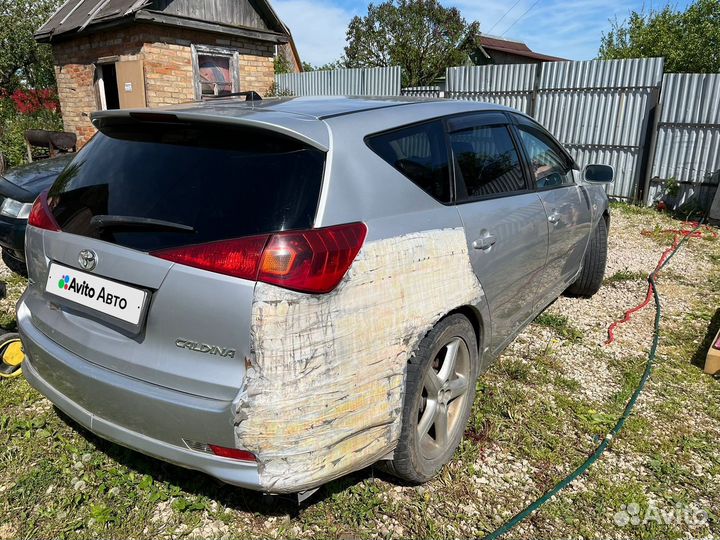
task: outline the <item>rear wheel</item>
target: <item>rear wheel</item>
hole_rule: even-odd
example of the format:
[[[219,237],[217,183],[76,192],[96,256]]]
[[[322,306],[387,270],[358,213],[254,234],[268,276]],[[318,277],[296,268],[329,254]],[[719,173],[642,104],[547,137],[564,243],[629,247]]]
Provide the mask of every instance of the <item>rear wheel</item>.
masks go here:
[[[408,365],[402,431],[393,459],[382,463],[383,468],[399,478],[414,483],[422,483],[432,478],[451,458],[462,438],[475,395],[475,382],[478,375],[478,350],[474,328],[464,315],[454,314],[439,322],[422,341],[415,356]]]
[[[604,276],[607,257],[607,227],[605,219],[601,218],[596,226],[586,251],[583,261],[583,267],[575,282],[569,286],[565,293],[575,296],[591,297],[600,289]]]

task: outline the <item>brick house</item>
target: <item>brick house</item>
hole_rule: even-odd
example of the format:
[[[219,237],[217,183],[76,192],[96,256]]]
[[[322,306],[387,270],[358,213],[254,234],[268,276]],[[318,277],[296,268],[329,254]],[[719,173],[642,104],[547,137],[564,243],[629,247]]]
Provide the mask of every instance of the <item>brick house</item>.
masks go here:
[[[51,43],[65,130],[76,133],[80,147],[95,133],[89,117],[93,111],[118,108],[153,107],[201,99],[203,96],[253,90],[262,95],[267,93],[274,81],[274,58],[283,54],[293,70],[301,71],[301,64],[289,30],[276,14],[267,0],[67,0],[35,34],[37,42]]]

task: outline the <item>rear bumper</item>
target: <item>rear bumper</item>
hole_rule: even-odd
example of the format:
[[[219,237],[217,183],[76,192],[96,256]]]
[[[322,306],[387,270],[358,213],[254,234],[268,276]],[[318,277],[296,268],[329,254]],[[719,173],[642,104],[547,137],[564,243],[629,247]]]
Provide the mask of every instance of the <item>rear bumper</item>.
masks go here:
[[[34,326],[29,310],[21,301],[18,305],[18,327],[27,357],[23,364],[23,371],[29,383],[65,413],[87,429],[103,438],[159,459],[187,468],[204,472],[229,484],[251,489],[261,490],[257,464],[228,459],[189,449],[182,443],[182,439],[234,447],[233,425],[231,413],[232,403],[193,396],[140,381],[96,365],[77,356],[56,344]]]

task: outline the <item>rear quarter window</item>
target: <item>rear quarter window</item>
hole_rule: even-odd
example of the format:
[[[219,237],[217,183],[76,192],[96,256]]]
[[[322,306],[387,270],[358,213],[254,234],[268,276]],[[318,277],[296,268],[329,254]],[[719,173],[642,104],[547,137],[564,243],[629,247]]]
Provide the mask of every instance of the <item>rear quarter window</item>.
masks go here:
[[[379,156],[385,161],[438,201],[445,203],[450,202],[451,197],[447,147],[445,141],[444,127],[441,121],[432,121],[366,137],[366,144]]]
[[[146,251],[292,229],[310,228],[313,224],[318,202],[326,153],[298,141],[266,130],[205,125],[136,123],[107,126],[88,143],[53,185],[49,199],[55,218],[63,231],[97,238],[131,248]],[[109,229],[97,230],[91,219],[98,215],[139,217],[165,221],[192,227],[193,232]]]

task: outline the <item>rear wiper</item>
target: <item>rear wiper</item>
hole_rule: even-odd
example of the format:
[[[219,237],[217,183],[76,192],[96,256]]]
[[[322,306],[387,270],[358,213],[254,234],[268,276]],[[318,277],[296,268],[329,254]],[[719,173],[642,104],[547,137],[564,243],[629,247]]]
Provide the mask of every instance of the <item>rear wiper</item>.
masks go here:
[[[116,231],[120,230],[131,231],[156,231],[179,232],[195,233],[196,229],[194,227],[178,223],[149,218],[130,216],[104,215],[94,215],[90,221],[90,225],[99,231],[111,229]]]

